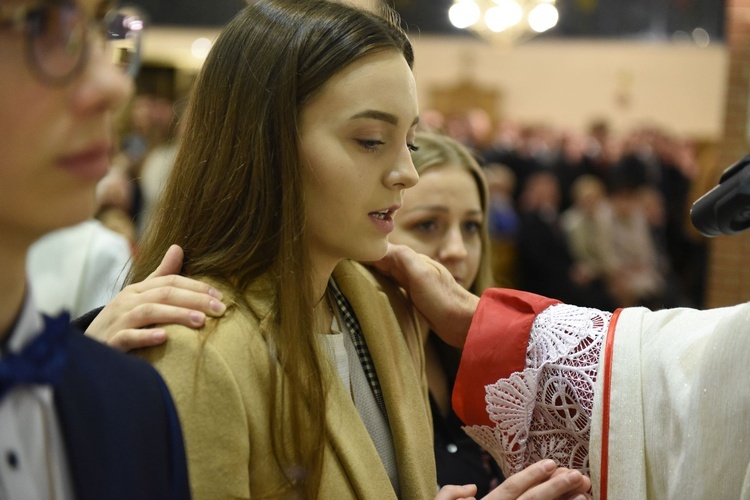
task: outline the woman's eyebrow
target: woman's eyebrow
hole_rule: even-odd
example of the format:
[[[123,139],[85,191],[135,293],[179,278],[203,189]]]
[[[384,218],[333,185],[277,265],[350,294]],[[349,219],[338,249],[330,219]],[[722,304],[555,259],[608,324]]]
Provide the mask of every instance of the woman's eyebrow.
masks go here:
[[[389,113],[376,110],[367,110],[357,113],[350,118],[350,120],[363,119],[373,119],[383,121],[388,123],[392,125],[397,125],[399,120],[397,116]]]
[[[385,112],[376,110],[367,110],[357,113],[350,118],[350,120],[363,119],[373,119],[383,121],[392,125],[397,125],[399,121],[397,116],[390,113]],[[419,117],[417,116],[412,123],[412,126],[416,125],[419,121]]]

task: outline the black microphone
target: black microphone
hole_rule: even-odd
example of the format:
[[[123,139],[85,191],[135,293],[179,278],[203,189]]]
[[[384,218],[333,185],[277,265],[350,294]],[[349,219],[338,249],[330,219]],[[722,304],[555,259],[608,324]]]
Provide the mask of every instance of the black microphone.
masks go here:
[[[705,236],[712,237],[722,234],[731,235],[741,232],[750,227],[750,167],[750,154],[725,170],[720,179],[719,184],[693,203],[690,213],[692,223],[699,232]]]

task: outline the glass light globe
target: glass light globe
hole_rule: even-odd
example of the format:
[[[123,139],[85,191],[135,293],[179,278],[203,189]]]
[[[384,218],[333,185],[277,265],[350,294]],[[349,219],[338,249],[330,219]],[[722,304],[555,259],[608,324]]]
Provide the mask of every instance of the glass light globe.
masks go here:
[[[521,22],[523,15],[523,9],[515,0],[494,0],[497,5],[487,10],[484,20],[488,28],[494,32],[500,32]]]
[[[210,51],[212,47],[212,41],[206,38],[198,38],[192,43],[191,48],[191,52],[194,57],[201,60],[205,59]]]
[[[536,6],[528,15],[528,21],[530,28],[539,33],[549,30],[557,24],[559,17],[557,9],[551,4],[547,3],[543,3]]]
[[[472,0],[459,0],[451,6],[448,13],[451,24],[457,28],[463,29],[473,25],[480,19],[481,14],[479,6]]]
[[[695,28],[692,32],[692,37],[695,42],[699,47],[704,48],[708,47],[710,43],[710,36],[707,31],[703,28]]]

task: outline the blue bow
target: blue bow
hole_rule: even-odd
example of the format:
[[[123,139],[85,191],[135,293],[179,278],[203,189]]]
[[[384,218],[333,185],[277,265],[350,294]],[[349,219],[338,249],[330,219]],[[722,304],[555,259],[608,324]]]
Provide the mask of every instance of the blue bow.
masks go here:
[[[43,315],[45,326],[43,332],[32,341],[19,353],[12,353],[0,360],[0,402],[8,391],[17,385],[26,384],[49,384],[55,386],[60,382],[65,362],[67,358],[67,335],[70,328],[70,317],[68,313],[63,313],[54,319]]]

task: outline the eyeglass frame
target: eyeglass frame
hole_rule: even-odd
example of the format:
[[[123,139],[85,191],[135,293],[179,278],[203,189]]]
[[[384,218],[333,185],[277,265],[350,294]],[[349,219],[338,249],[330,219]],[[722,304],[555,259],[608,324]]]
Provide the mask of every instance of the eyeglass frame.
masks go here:
[[[49,86],[62,86],[66,85],[78,77],[90,61],[92,40],[91,33],[96,32],[102,35],[104,44],[118,40],[110,37],[112,33],[107,29],[113,17],[118,14],[133,13],[145,24],[145,16],[140,9],[130,6],[117,6],[115,1],[103,1],[97,7],[95,14],[83,13],[86,25],[83,32],[83,45],[74,66],[64,75],[52,75],[45,71],[43,65],[34,49],[35,39],[40,35],[34,33],[30,27],[31,19],[31,14],[48,6],[62,6],[66,5],[80,9],[84,9],[74,0],[41,0],[10,8],[4,8],[0,5],[0,31],[5,30],[17,31],[24,35],[26,60],[29,68],[38,80]],[[141,45],[143,28],[140,28],[138,37],[135,41],[132,57],[125,73],[128,77],[133,78],[137,75],[140,65]]]

